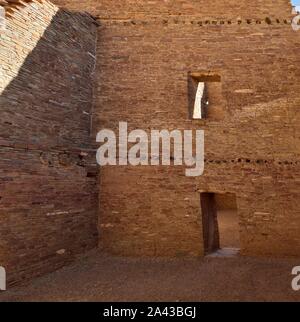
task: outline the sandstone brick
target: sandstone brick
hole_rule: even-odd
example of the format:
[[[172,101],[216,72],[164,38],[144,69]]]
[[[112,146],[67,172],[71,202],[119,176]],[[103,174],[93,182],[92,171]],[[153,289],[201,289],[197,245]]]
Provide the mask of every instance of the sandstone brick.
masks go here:
[[[96,168],[90,133],[90,113],[92,109],[93,77],[96,31],[94,21],[89,15],[61,10],[47,1],[30,1],[23,7],[17,7],[12,16],[7,17],[7,29],[0,32],[0,64],[2,73],[0,79],[0,234],[0,265],[6,267],[8,280],[10,285],[54,270],[68,263],[78,255],[96,246],[98,241],[96,221],[97,201],[98,197],[97,178],[87,176],[89,167]]]

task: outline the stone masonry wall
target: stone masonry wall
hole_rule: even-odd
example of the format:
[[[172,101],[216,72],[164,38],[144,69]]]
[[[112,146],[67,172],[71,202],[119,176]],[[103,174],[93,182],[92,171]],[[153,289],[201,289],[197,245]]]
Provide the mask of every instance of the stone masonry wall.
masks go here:
[[[130,129],[205,129],[205,171],[203,176],[196,178],[185,177],[183,167],[106,167],[101,170],[100,211],[100,247],[115,254],[141,256],[202,256],[203,252],[202,219],[200,205],[200,192],[236,193],[240,225],[241,251],[243,255],[298,256],[300,252],[300,209],[298,203],[300,197],[299,178],[300,173],[299,126],[300,33],[293,31],[290,24],[291,14],[291,4],[289,0],[267,1],[195,1],[191,0],[161,1],[107,1],[103,0],[77,1],[55,1],[59,4],[77,10],[87,10],[98,18],[101,25],[98,31],[97,70],[97,87],[94,125],[94,134],[102,128],[117,129],[119,121],[128,121]],[[206,120],[195,121],[189,119],[189,72],[200,73],[213,72],[221,76],[221,92],[212,94],[218,97],[217,114]]]
[[[87,11],[96,16],[106,19],[116,19],[155,18],[162,17],[175,18],[179,16],[185,17],[189,17],[193,16],[197,17],[218,19],[230,18],[234,19],[239,17],[244,18],[269,17],[276,17],[286,18],[290,16],[292,8],[290,0],[276,0],[276,4],[271,0],[264,1],[264,0],[243,1],[231,0],[113,0],[87,0],[83,1],[77,0],[53,0],[54,3],[60,6],[79,11]]]
[[[47,1],[34,0],[21,3],[10,3],[6,5],[7,27],[5,31],[0,31],[0,221],[0,265],[6,268],[9,284],[14,284],[28,278],[52,271],[70,262],[77,255],[96,246],[98,238],[96,213],[98,206],[97,170],[90,135],[95,59],[96,23],[88,14],[71,12],[59,8]]]
[[[98,83],[95,131],[101,128],[117,128],[118,121],[128,121],[131,129],[205,129],[205,174],[198,178],[186,178],[181,167],[104,167],[101,172],[100,246],[115,254],[142,256],[203,256],[202,219],[200,205],[200,192],[236,193],[237,199],[241,239],[241,252],[245,255],[296,256],[300,255],[300,212],[298,201],[300,196],[299,183],[300,166],[299,153],[299,118],[300,34],[293,31],[290,25],[290,5],[288,1],[247,2],[248,12],[239,9],[241,1],[223,1],[222,12],[210,7],[213,1],[206,1],[202,7],[187,11],[178,9],[184,16],[174,17],[171,11],[168,17],[159,4],[155,7],[160,12],[154,17],[149,17],[147,4],[141,6],[146,15],[141,14],[125,21],[119,18],[119,13],[111,14],[108,19],[101,19],[98,38],[98,64],[97,75]],[[222,118],[193,121],[188,117],[188,73],[213,71],[221,75]],[[179,8],[184,4],[197,4],[192,1],[173,1],[168,3]],[[106,11],[98,13],[101,18]]]

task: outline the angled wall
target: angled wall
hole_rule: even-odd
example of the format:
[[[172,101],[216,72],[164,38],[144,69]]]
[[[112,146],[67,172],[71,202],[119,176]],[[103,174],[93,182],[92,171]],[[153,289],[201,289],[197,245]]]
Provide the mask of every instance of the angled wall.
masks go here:
[[[22,4],[15,2],[6,6],[7,29],[0,32],[0,201],[0,265],[6,268],[8,281],[11,285],[28,278],[52,271],[70,262],[75,256],[96,246],[98,238],[97,233],[97,176],[90,134],[95,58],[96,27],[94,21],[89,15],[61,10],[49,2],[33,0]]]

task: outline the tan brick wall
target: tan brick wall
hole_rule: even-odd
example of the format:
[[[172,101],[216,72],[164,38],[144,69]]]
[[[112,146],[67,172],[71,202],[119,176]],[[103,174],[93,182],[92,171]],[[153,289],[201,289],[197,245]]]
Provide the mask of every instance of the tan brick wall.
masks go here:
[[[204,176],[197,178],[186,178],[182,168],[144,167],[134,168],[128,167],[104,168],[101,173],[100,246],[117,254],[158,256],[203,255],[200,201],[200,191],[236,193],[240,221],[242,253],[251,255],[296,256],[300,253],[298,190],[299,158],[299,58],[300,34],[293,32],[290,25],[291,5],[289,0],[275,1],[173,1],[60,1],[56,3],[78,10],[86,10],[98,17],[102,25],[98,33],[98,83],[95,132],[103,127],[116,128],[118,121],[129,121],[131,128],[180,129],[205,128],[206,163]],[[188,72],[207,71],[218,71],[222,77],[223,115],[221,120],[193,121],[188,120]]]
[[[234,18],[241,17],[245,18],[270,17],[289,17],[292,11],[291,0],[276,0],[276,4],[273,0],[267,0],[263,1],[259,0],[246,1],[230,0],[113,0],[87,0],[83,1],[77,0],[53,0],[53,3],[71,9],[81,11],[87,11],[94,15],[105,18],[126,18],[131,19],[136,18],[155,17],[159,16],[163,17],[190,16],[210,18]]]
[[[94,153],[91,148],[90,130],[93,87],[93,72],[95,65],[95,53],[96,27],[93,20],[88,15],[61,10],[46,1],[34,1],[20,7],[7,6],[7,30],[0,33],[0,64],[2,73],[0,79],[0,261],[0,265],[6,267],[9,283],[13,284],[25,279],[54,270],[68,263],[77,255],[97,245],[97,178],[91,175],[96,172]]]
[[[204,1],[76,1],[54,1],[73,10],[87,11],[99,18],[97,49],[96,89],[92,137],[102,128],[116,129],[119,121],[129,121],[130,128],[155,129],[205,129],[206,164],[204,176],[197,178],[186,178],[182,167],[106,167],[101,170],[100,208],[99,219],[101,248],[116,254],[144,256],[202,256],[203,252],[200,195],[202,191],[236,194],[240,224],[242,254],[282,256],[296,256],[300,253],[299,178],[299,84],[300,66],[299,62],[300,34],[293,32],[290,25],[291,7],[289,0],[267,1]],[[78,253],[95,245],[97,234],[95,227],[96,195],[95,178],[87,178],[87,166],[94,162],[94,152],[83,162],[81,152],[87,153],[90,146],[89,126],[91,118],[83,116],[91,111],[95,34],[92,20],[85,15],[59,11],[57,24],[53,21],[46,37],[33,52],[31,60],[6,88],[0,100],[7,106],[2,114],[1,141],[1,175],[4,194],[0,202],[3,223],[0,228],[9,238],[3,241],[1,257],[11,272],[11,281],[49,271],[66,263]],[[188,117],[188,72],[215,71],[221,75],[223,116],[220,120],[191,121]],[[44,21],[39,10],[32,18]],[[14,63],[7,64],[8,73]],[[67,253],[59,255],[62,248]],[[62,151],[66,151],[70,156],[66,157]]]
[[[156,17],[149,17],[146,1],[141,6],[144,16],[139,14],[126,21],[121,20],[115,10],[111,16],[115,19],[99,19],[102,24],[98,34],[97,101],[94,131],[103,128],[117,128],[118,121],[128,121],[131,128],[154,129],[204,129],[206,162],[204,176],[197,178],[185,178],[183,168],[149,167],[108,167],[101,170],[100,246],[107,250],[122,255],[153,256],[187,256],[203,255],[203,249],[200,200],[200,191],[236,193],[240,226],[242,254],[254,255],[297,256],[300,252],[300,222],[298,177],[299,173],[299,88],[300,62],[299,58],[300,34],[295,33],[286,19],[290,12],[289,1],[265,1],[263,5],[253,6],[247,2],[249,17],[256,15],[257,19],[247,20],[246,11],[229,9],[225,12],[228,17],[245,16],[240,22],[235,18],[229,22],[220,16],[217,8],[211,8],[208,24],[199,7],[188,12],[190,16],[174,17],[171,12],[166,16],[164,6],[155,5]],[[207,71],[219,71],[221,76],[224,113],[223,120],[192,121],[188,119],[188,72]],[[171,1],[180,8],[185,3],[197,3],[190,1]],[[104,16],[107,12],[98,10],[97,15]],[[264,20],[268,13],[275,18]]]

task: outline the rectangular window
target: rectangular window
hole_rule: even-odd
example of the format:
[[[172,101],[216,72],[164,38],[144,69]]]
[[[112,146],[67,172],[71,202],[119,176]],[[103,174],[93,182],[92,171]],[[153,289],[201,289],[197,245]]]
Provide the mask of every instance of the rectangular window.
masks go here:
[[[206,73],[189,73],[188,83],[189,93],[189,108],[190,118],[196,120],[206,119],[210,119],[215,120],[223,118],[224,109],[223,108],[224,106],[222,97],[221,76],[216,73],[208,72]]]

